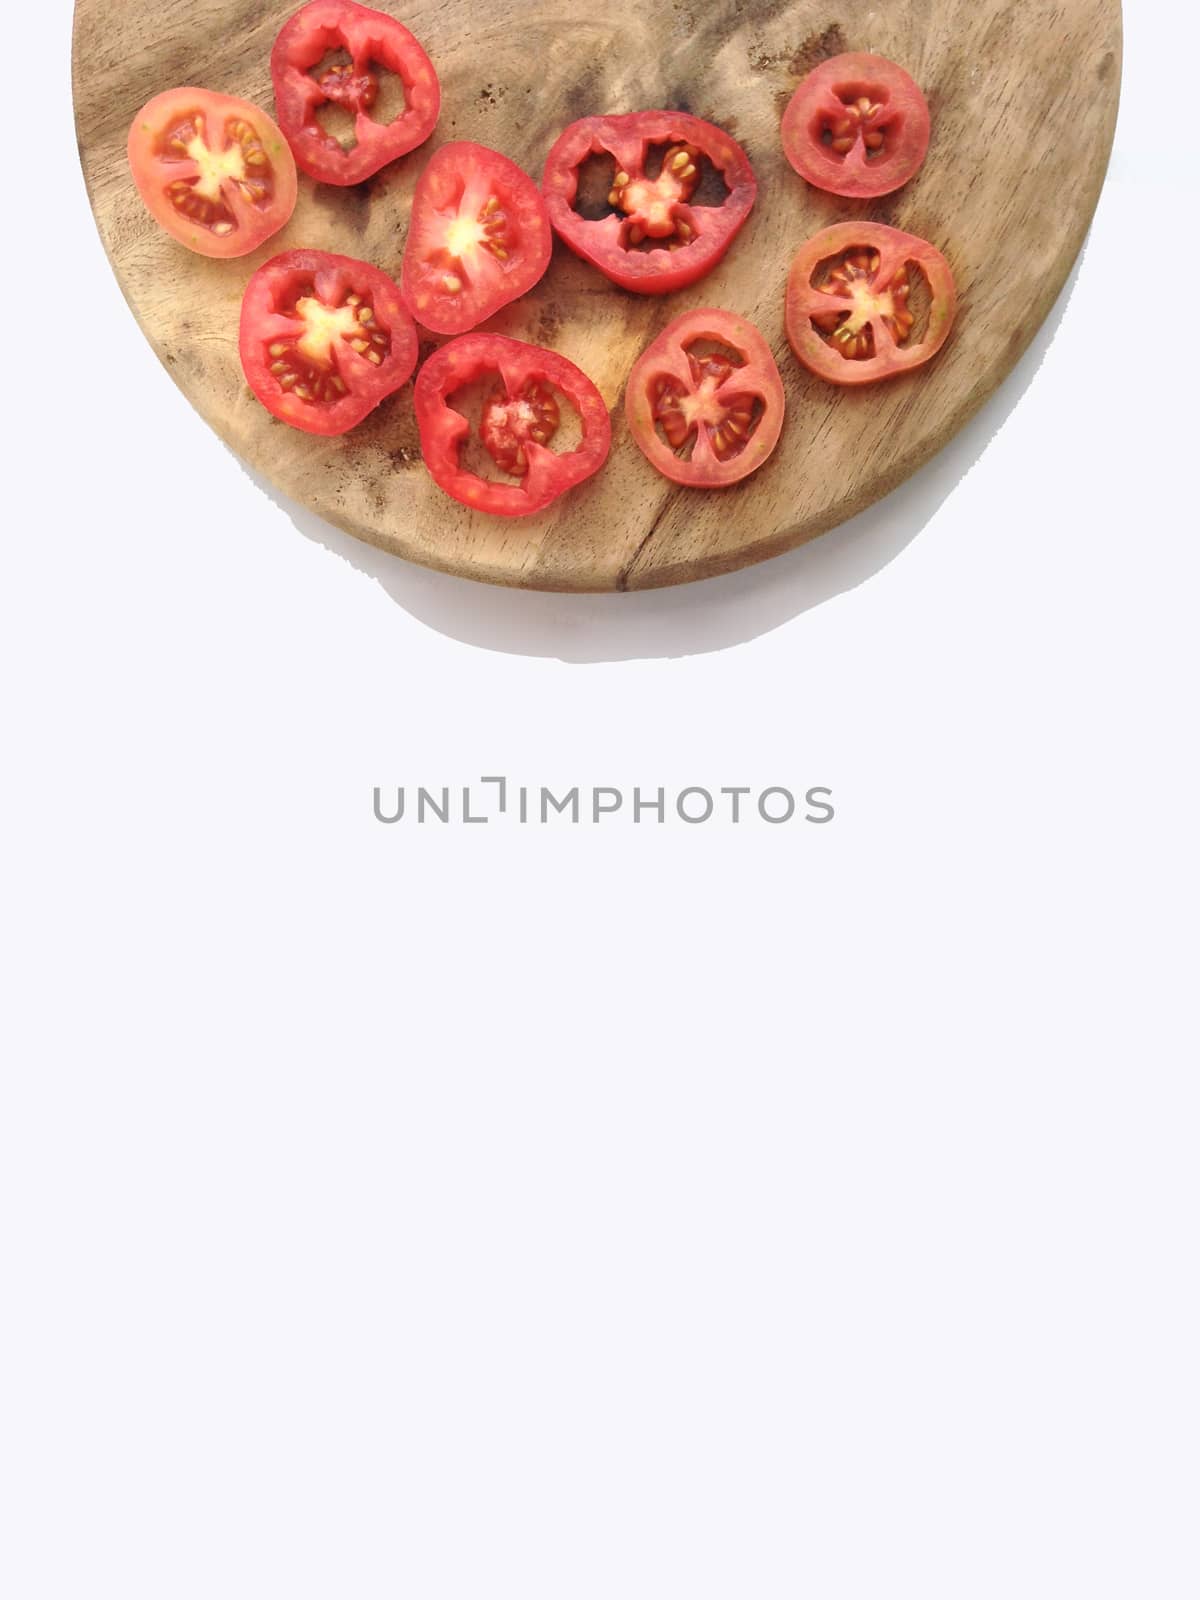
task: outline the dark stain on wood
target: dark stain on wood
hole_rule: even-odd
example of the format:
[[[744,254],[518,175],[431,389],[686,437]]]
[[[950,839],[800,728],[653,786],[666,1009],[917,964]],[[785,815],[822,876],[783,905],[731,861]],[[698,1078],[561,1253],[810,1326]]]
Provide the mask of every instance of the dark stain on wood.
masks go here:
[[[789,63],[789,70],[794,77],[800,78],[806,76],[825,60],[847,52],[852,48],[840,23],[832,22],[820,32],[810,35],[796,50]]]

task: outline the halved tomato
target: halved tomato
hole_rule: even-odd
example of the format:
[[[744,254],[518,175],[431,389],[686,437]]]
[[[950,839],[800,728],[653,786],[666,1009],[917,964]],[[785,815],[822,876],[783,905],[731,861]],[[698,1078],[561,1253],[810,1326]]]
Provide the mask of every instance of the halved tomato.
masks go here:
[[[396,19],[349,0],[311,0],[284,25],[272,50],[271,69],[280,124],[301,169],[318,181],[345,187],[362,182],[429,139],[440,115],[441,89],[433,64],[413,34]],[[349,149],[321,125],[317,114],[323,105],[335,105],[354,118],[354,143]],[[395,76],[403,88],[404,106],[394,118],[380,122],[381,69]]]
[[[542,184],[552,226],[567,245],[621,287],[645,294],[668,293],[696,282],[719,264],[749,216],[758,188],[747,155],[731,136],[718,127],[682,112],[652,111],[629,115],[587,118],[568,127],[550,151]],[[612,160],[607,214],[590,220],[577,210],[581,168],[592,156]],[[697,188],[710,171],[718,175],[723,193],[698,200]]]
[[[308,433],[330,436],[346,433],[410,379],[418,359],[418,336],[394,281],[368,263],[319,251],[294,251],[275,257],[253,275],[244,297],[240,333],[240,353],[246,377],[256,396],[274,416]]]
[[[278,128],[268,115],[248,102],[198,88],[182,87],[157,95],[136,115],[128,138],[128,157],[135,181],[148,210],[166,231],[192,251],[211,258],[230,259],[248,255],[287,224],[298,200],[296,162]]]
[[[577,366],[553,352],[493,334],[471,334],[446,344],[427,361],[416,379],[415,404],[424,461],[435,481],[448,494],[470,508],[511,518],[542,511],[560,496],[597,473],[607,459],[611,446],[611,424],[607,406],[593,383]],[[473,432],[472,422],[452,404],[457,395],[482,384],[487,389],[475,437],[502,472],[518,481],[507,483],[483,477],[462,465],[463,450]],[[575,449],[558,454],[550,446],[562,423],[562,400],[576,413],[582,438]]]
[[[786,303],[787,336],[799,360],[817,375],[843,387],[867,384],[907,373],[929,361],[945,344],[956,316],[957,298],[953,274],[944,256],[927,241],[881,224],[854,222],[836,225],[812,238],[798,254],[790,273]]]
[[[931,126],[929,107],[919,86],[905,70],[881,56],[856,52],[826,60],[803,80],[786,109],[782,127],[784,149],[789,162],[810,184],[839,196],[862,199],[883,196],[905,185],[923,165],[930,144]]]
[[[414,197],[401,279],[405,300],[418,322],[435,333],[449,335],[465,333],[534,287],[547,271],[552,251],[552,236],[544,202],[534,182],[506,156],[471,142],[454,142],[439,148],[420,178]]]
[[[673,321],[641,356],[633,368],[626,394],[626,411],[633,438],[653,465],[673,482],[694,487],[725,487],[741,481],[762,466],[777,446],[785,420],[785,392],[775,359],[760,331],[745,319],[720,309],[689,312]]]

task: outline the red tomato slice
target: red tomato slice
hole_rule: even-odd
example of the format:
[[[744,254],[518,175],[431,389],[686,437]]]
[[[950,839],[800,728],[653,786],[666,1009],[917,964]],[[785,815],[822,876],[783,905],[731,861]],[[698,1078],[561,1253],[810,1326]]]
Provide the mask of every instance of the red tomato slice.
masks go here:
[[[861,53],[840,55],[824,62],[803,80],[785,111],[782,127],[785,154],[791,164],[810,184],[839,196],[862,199],[884,196],[906,184],[922,166],[928,152],[931,130],[929,107],[920,88],[906,71],[883,57]]]
[[[696,282],[719,264],[749,216],[757,194],[757,184],[745,151],[721,128],[681,112],[652,111],[622,116],[588,118],[571,125],[560,137],[548,156],[543,183],[551,225],[567,245],[621,287],[645,294],[668,293]],[[615,167],[607,217],[588,221],[575,208],[582,164],[592,155],[610,156]],[[723,177],[728,192],[723,203],[715,205],[692,202],[701,173],[701,157]],[[648,177],[647,162],[652,147],[667,146],[660,174]]]
[[[424,172],[415,191],[402,275],[402,291],[411,312],[424,327],[444,336],[467,332],[536,285],[547,271],[552,251],[552,236],[545,206],[535,183],[507,157],[477,144],[456,141],[439,148]]]
[[[246,292],[241,315],[240,353],[247,380],[258,399],[274,416],[308,433],[330,436],[346,433],[410,379],[419,353],[416,329],[403,305],[398,287],[387,275],[363,261],[317,251],[295,251],[276,256],[253,275]]]
[[[799,253],[790,272],[785,312],[789,340],[799,360],[817,375],[843,387],[869,384],[914,370],[929,361],[945,344],[956,316],[957,296],[952,272],[944,256],[928,242],[878,223],[856,222],[836,225],[812,238]],[[915,312],[910,303],[918,276],[924,278],[930,300],[926,329],[917,337]]]
[[[277,126],[266,113],[245,101],[188,86],[168,91],[152,99],[135,117],[128,139],[128,155],[136,185],[149,211],[166,231],[196,254],[227,260],[248,255],[287,224],[296,206],[297,177],[294,159]]]
[[[600,470],[612,448],[609,410],[595,385],[577,366],[553,352],[496,335],[472,334],[446,344],[427,361],[416,380],[415,405],[425,463],[440,488],[467,507],[511,518],[538,512]],[[459,391],[493,377],[494,388],[483,409],[478,438],[501,470],[522,481],[510,484],[486,479],[464,468],[459,457],[473,425],[450,403]],[[549,446],[561,423],[560,395],[576,410],[583,431],[578,448],[558,455]]]
[[[439,120],[441,96],[438,77],[427,54],[409,30],[392,17],[348,0],[311,0],[284,25],[272,50],[271,69],[280,124],[301,169],[318,181],[345,187],[361,182],[428,140]],[[395,75],[404,87],[405,109],[391,121],[383,124],[372,115],[380,95],[380,69]],[[355,117],[355,144],[348,150],[319,124],[316,113],[324,104],[336,104]],[[348,54],[349,60],[313,73],[332,53]]]
[[[674,483],[704,488],[729,486],[744,479],[764,464],[778,445],[785,417],[785,395],[778,367],[762,333],[745,319],[721,310],[698,310],[676,318],[648,348],[633,367],[626,394],[626,411],[633,438],[653,465]]]

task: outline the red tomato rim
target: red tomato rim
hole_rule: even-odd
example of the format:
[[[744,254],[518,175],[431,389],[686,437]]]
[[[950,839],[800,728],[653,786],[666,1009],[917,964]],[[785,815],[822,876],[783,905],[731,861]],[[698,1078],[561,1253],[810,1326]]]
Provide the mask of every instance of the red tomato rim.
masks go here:
[[[755,203],[758,185],[747,155],[735,139],[719,127],[683,112],[649,111],[619,116],[585,118],[567,127],[547,156],[542,186],[552,226],[568,247],[621,287],[643,294],[666,294],[697,281],[718,265],[743,227]],[[680,205],[684,218],[695,231],[691,240],[672,253],[668,246],[643,252],[623,246],[622,235],[627,233],[628,219],[615,214],[592,222],[575,211],[580,168],[591,155],[609,155],[619,171],[641,176],[650,147],[674,143],[693,145],[722,176],[728,192],[721,207]],[[712,217],[697,219],[695,212],[712,212]]]
[[[300,250],[281,253],[260,267],[249,282],[243,299],[239,335],[239,351],[247,381],[258,399],[273,416],[302,431],[326,437],[339,436],[357,426],[386,399],[409,382],[420,354],[416,330],[393,279],[369,263],[323,251]],[[389,335],[390,345],[377,367],[343,339],[333,368],[349,390],[341,400],[315,404],[299,399],[273,372],[272,344],[293,340],[297,319],[280,314],[278,305],[310,278],[321,302],[328,307],[345,306],[349,294],[361,295],[374,314],[374,325]]]
[[[546,273],[552,256],[552,234],[546,206],[535,182],[504,154],[470,141],[455,141],[441,147],[431,159],[417,184],[411,210],[400,285],[410,312],[422,326],[442,336],[463,335],[533,289]],[[496,236],[505,255],[502,260],[485,241],[472,244],[470,266],[457,258],[433,269],[418,259],[425,236],[436,230],[432,216],[444,216],[452,194],[461,187],[457,203],[460,217],[475,217],[480,227],[491,232],[494,219],[484,219],[482,209],[498,196],[506,228]],[[438,279],[458,281],[464,286],[456,295],[438,289]],[[485,296],[471,293],[480,277],[491,285]]]
[[[882,56],[865,53],[848,53],[826,60],[803,80],[786,108],[782,123],[784,154],[798,173],[817,188],[847,198],[870,199],[892,193],[913,179],[925,161],[932,133],[929,106],[919,85],[905,69]],[[839,126],[850,129],[854,144],[844,155],[823,140],[825,133],[834,134]],[[866,138],[881,134],[886,141],[879,155],[868,155]],[[863,113],[846,99],[868,98],[881,111]]]
[[[841,387],[857,387],[904,375],[926,364],[945,346],[957,314],[957,291],[952,271],[945,257],[930,242],[880,223],[851,222],[836,225],[811,238],[798,253],[790,271],[786,296],[786,324],[789,341],[799,361],[814,374]],[[877,316],[872,316],[876,354],[870,359],[848,360],[836,351],[812,324],[812,318],[840,310],[838,303],[812,286],[813,277],[822,263],[856,250],[879,252],[880,264],[872,276],[874,286],[882,295],[903,267],[916,266],[925,277],[930,296],[929,316],[923,336],[913,343],[898,344]]]
[[[295,210],[298,192],[296,164],[284,135],[269,114],[246,100],[194,86],[182,86],[159,93],[141,108],[131,125],[127,143],[128,160],[136,186],[149,213],[172,238],[194,253],[216,260],[238,259],[251,253],[286,226]],[[222,120],[228,148],[228,127],[235,118],[251,124],[268,158],[273,193],[265,207],[249,202],[233,177],[221,183],[219,196],[234,220],[233,231],[223,237],[183,214],[170,200],[167,185],[200,174],[195,161],[164,160],[158,145],[165,134],[186,118],[202,112],[209,128],[209,118]]]
[[[444,492],[469,508],[507,517],[528,516],[539,512],[598,472],[610,454],[612,433],[608,408],[592,380],[570,361],[555,352],[498,335],[473,333],[451,341],[433,354],[418,373],[414,398],[423,458],[432,478]],[[536,444],[527,444],[529,468],[520,485],[487,480],[460,467],[460,445],[470,432],[471,422],[448,403],[456,393],[492,373],[498,375],[508,396],[515,399],[530,380],[545,380],[573,404],[582,425],[582,441],[575,451],[560,454]]]
[[[779,444],[787,412],[782,377],[770,348],[760,330],[746,319],[724,310],[702,309],[682,314],[665,328],[634,364],[626,391],[626,414],[632,437],[652,465],[666,478],[687,488],[725,488],[743,481],[765,464]],[[712,342],[728,348],[743,359],[721,388],[732,384],[739,396],[748,395],[762,403],[762,415],[742,452],[722,462],[713,451],[709,427],[697,425],[692,456],[683,460],[657,432],[652,386],[663,378],[671,378],[691,395],[696,389],[687,351],[700,342]]]
[[[310,0],[283,25],[272,50],[270,67],[280,125],[300,168],[316,181],[344,187],[363,182],[428,140],[437,125],[441,107],[441,86],[432,61],[415,36],[395,18],[349,0]],[[402,81],[406,109],[388,124],[378,123],[360,108],[356,112],[356,145],[348,150],[319,126],[315,112],[331,98],[311,75],[311,69],[339,48],[350,54],[355,74],[366,74],[375,61]]]

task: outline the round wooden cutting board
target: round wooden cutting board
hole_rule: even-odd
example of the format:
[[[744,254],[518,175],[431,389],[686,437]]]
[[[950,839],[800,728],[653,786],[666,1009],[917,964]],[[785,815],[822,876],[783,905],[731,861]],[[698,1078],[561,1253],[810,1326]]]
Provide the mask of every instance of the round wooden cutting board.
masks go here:
[[[445,92],[440,126],[429,144],[354,190],[319,186],[302,176],[300,202],[289,228],[252,257],[223,265],[191,255],[158,230],[128,177],[124,141],[136,110],[159,90],[190,83],[246,98],[273,111],[268,54],[294,0],[78,0],[74,46],[76,115],[83,165],[98,226],[123,290],[155,350],[201,414],[235,451],[293,498],[354,535],[413,561],[498,584],[567,591],[616,591],[675,584],[728,571],[782,552],[837,525],[892,490],[950,439],[1008,374],[1051,309],[1081,248],[1101,187],[1114,133],[1120,86],[1120,0],[750,0],[488,0],[375,0],[411,27],[433,57]],[[693,289],[658,300],[622,293],[559,245],[544,283],[486,326],[558,350],[590,374],[614,412],[614,453],[602,474],[539,517],[504,522],[467,511],[438,491],[422,465],[409,386],[345,439],[314,439],[272,420],[247,390],[236,350],[239,307],[250,273],[279,250],[307,245],[363,258],[398,276],[415,180],[439,143],[465,138],[502,150],[538,179],[554,137],[576,117],[653,108],[685,109],[727,127],[746,148],[760,180],[759,204],[724,264]],[[800,369],[784,337],[783,293],[797,248],[819,229],[848,218],[874,218],[929,239],[948,256],[961,290],[961,318],[948,348],[924,373],[863,392],[835,390]],[[623,389],[633,361],[673,316],[705,305],[736,310],[763,329],[784,374],[790,416],[776,457],[741,487],[709,493],[672,487],[643,458],[624,426]],[[926,90],[933,114],[934,140],[922,174],[898,194],[863,206],[810,190],[783,159],[779,118],[798,81],[821,60],[846,50],[878,52],[906,66]]]

